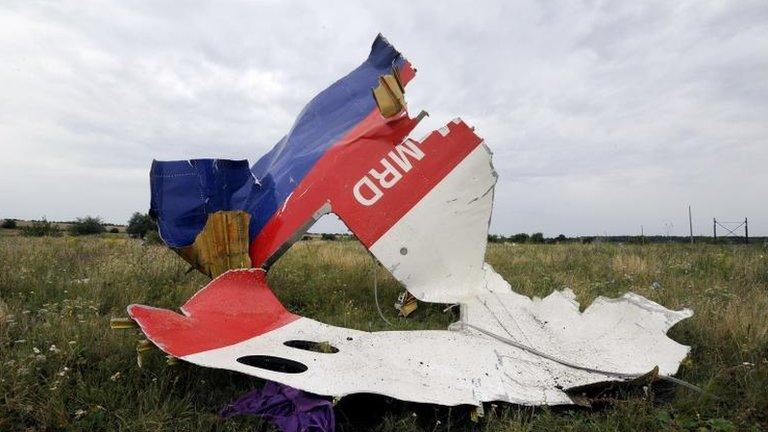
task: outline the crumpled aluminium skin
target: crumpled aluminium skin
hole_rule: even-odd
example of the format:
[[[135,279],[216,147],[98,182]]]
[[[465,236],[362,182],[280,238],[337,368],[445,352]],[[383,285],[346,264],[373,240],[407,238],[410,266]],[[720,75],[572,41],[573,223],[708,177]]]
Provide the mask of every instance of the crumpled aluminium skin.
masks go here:
[[[354,142],[361,143],[365,140],[376,140],[389,143],[401,140],[416,123],[406,116],[382,117],[371,94],[372,88],[376,87],[381,76],[397,70],[404,86],[416,74],[401,54],[380,35],[374,41],[368,58],[358,67],[312,99],[302,111],[286,136],[249,168],[247,160],[199,159],[176,161],[154,161],[150,172],[151,190],[150,212],[158,219],[159,233],[169,247],[178,248],[191,244],[206,222],[208,214],[223,210],[243,210],[251,215],[250,234],[251,240],[277,222],[283,224],[291,222],[280,216],[281,209],[308,176],[329,167],[322,162],[338,154],[338,148]],[[275,251],[271,249],[287,240],[272,233],[268,242],[263,236],[258,245],[271,255]],[[299,219],[311,216],[294,211],[295,216]],[[385,135],[394,133],[398,135],[388,140]],[[262,261],[252,263],[256,266],[263,265]]]
[[[246,210],[251,216],[250,259],[255,269],[231,270],[216,278],[181,307],[181,313],[133,304],[127,310],[150,340],[168,354],[201,366],[234,370],[320,395],[341,396],[356,393],[376,393],[404,400],[450,406],[495,401],[532,405],[573,403],[566,390],[595,383],[628,380],[659,367],[659,375],[673,375],[690,349],[666,337],[669,327],[692,314],[690,310],[673,311],[631,292],[617,299],[598,298],[581,313],[571,290],[557,291],[542,299],[520,296],[484,260],[496,178],[489,149],[471,126],[457,118],[420,140],[405,138],[419,120],[410,118],[407,109],[389,117],[382,116],[370,92],[381,76],[394,69],[404,87],[413,76],[413,68],[385,41],[378,37],[367,62],[312,100],[286,138],[248,173],[244,163],[172,162],[174,176],[152,177],[153,205],[164,238],[171,246],[188,247],[208,213],[219,210]],[[330,212],[337,214],[368,250],[420,301],[460,304],[460,320],[447,330],[366,332],[324,324],[287,311],[268,286],[265,275],[269,265],[319,217]],[[326,134],[317,113],[333,112],[346,119]],[[251,197],[264,193],[275,205],[249,207]],[[318,135],[329,139],[317,148]],[[311,125],[315,133],[298,133]],[[305,168],[292,172],[293,163]]]

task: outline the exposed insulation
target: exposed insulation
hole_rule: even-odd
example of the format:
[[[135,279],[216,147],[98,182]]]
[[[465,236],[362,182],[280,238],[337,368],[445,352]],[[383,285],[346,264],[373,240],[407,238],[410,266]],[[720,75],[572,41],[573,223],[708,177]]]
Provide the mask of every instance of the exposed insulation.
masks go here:
[[[251,261],[248,253],[249,243],[248,229],[251,215],[243,211],[220,211],[211,214],[208,218],[205,227],[197,236],[193,244],[177,250],[180,255],[195,268],[213,279],[230,269],[251,268]]]

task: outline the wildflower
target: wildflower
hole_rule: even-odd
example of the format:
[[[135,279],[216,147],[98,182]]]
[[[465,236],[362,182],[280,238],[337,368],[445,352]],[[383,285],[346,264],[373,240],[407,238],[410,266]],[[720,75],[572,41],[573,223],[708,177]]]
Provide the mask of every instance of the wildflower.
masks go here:
[[[121,376],[121,372],[118,371],[110,377],[110,380],[114,382],[116,382]]]
[[[76,341],[75,340],[71,340],[67,343],[70,345],[75,345],[76,343]]]
[[[87,411],[80,409],[79,409],[74,412],[75,418],[76,419],[78,419],[82,417],[86,414],[87,414]]]
[[[41,352],[37,347],[33,347],[33,353],[36,354],[40,354]]]
[[[64,366],[62,370],[57,374],[58,376],[63,377],[66,375],[69,370],[69,368],[65,366]]]
[[[59,353],[61,350],[58,348],[57,348],[55,344],[52,344],[49,349],[49,351],[55,353]]]
[[[44,362],[46,360],[46,356],[42,354],[38,354],[40,355],[35,356],[35,360],[39,362]]]

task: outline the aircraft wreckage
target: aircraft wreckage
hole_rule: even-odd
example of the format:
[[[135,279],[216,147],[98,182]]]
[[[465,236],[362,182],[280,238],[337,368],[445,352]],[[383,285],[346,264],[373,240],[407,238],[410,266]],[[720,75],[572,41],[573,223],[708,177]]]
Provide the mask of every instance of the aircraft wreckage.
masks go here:
[[[301,113],[287,135],[251,167],[246,160],[202,159],[153,163],[151,171],[151,208],[163,240],[199,271],[215,278],[181,307],[181,313],[140,305],[129,305],[128,312],[149,340],[170,356],[201,366],[236,371],[318,394],[338,397],[356,393],[373,393],[410,401],[451,406],[496,401],[530,405],[574,403],[566,390],[600,382],[629,380],[656,370],[661,377],[675,374],[690,348],[671,340],[665,333],[678,322],[693,315],[690,310],[673,311],[631,292],[615,299],[599,297],[581,313],[571,290],[557,291],[542,299],[519,295],[484,259],[496,179],[489,148],[467,123],[457,118],[420,140],[407,137],[424,115],[409,116],[403,90],[415,75],[415,68],[380,35],[374,42],[369,56],[360,66],[315,97]],[[446,330],[367,332],[325,324],[287,311],[266,283],[269,266],[322,215],[335,213],[368,250],[418,301],[460,304],[460,319]]]

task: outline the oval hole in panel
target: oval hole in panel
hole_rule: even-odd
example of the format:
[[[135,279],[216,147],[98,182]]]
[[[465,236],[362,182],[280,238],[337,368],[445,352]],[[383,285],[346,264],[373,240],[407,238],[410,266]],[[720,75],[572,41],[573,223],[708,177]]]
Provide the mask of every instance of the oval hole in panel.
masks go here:
[[[284,345],[290,347],[298,349],[320,353],[338,353],[339,349],[331,345],[327,342],[318,342],[302,340],[291,340],[284,342]]]
[[[278,357],[263,355],[250,355],[237,358],[237,362],[250,366],[276,372],[295,374],[305,372],[309,368],[305,365],[296,361]]]

